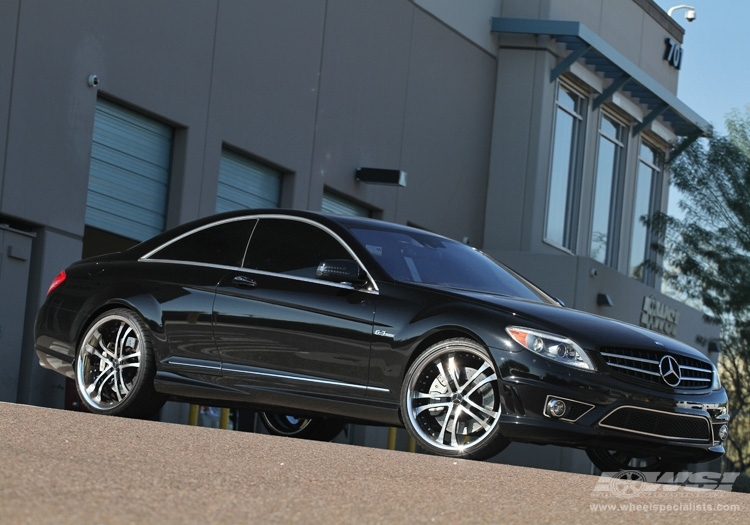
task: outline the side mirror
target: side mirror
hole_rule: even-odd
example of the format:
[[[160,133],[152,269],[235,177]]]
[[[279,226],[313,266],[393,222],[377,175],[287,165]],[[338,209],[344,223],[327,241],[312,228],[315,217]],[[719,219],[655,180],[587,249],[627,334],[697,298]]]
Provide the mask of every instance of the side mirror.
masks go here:
[[[320,262],[316,271],[316,278],[323,280],[341,284],[348,283],[357,288],[364,286],[368,281],[361,277],[361,270],[359,264],[353,260],[339,259],[334,260],[327,260]]]

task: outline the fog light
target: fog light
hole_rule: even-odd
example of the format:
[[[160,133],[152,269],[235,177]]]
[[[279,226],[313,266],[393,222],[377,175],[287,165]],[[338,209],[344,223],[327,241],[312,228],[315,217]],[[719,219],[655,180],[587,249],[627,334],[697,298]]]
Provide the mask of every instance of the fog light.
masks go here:
[[[721,441],[725,441],[728,437],[728,426],[725,424],[720,427],[718,434]]]
[[[562,400],[556,399],[550,399],[547,405],[547,409],[550,415],[556,418],[560,418],[565,414],[566,410],[566,405]]]

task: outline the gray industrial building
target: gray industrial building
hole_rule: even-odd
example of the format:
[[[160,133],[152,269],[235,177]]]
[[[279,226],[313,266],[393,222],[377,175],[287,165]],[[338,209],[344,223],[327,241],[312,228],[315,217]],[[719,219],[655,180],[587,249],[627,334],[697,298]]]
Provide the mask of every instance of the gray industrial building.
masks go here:
[[[474,245],[503,260],[571,307],[654,328],[693,345],[698,337],[717,338],[719,328],[705,324],[699,312],[661,293],[660,280],[640,263],[655,258],[641,216],[667,207],[668,177],[662,163],[679,137],[697,138],[709,125],[676,97],[684,29],[650,0],[137,0],[104,2],[92,0],[5,0],[0,3],[0,355],[0,400],[63,408],[66,380],[38,366],[33,348],[33,321],[51,280],[64,266],[84,256],[122,249],[180,223],[227,209],[276,206],[364,215],[424,228]],[[587,472],[585,455],[554,448],[512,445],[498,460]],[[406,184],[375,185],[356,180],[356,169],[364,167],[407,172]],[[368,445],[367,431],[358,440]]]

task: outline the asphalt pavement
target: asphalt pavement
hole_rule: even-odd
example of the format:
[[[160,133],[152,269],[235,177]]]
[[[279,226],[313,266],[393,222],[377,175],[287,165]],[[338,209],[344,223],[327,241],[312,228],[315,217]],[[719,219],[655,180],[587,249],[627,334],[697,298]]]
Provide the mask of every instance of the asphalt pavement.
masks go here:
[[[340,444],[314,442],[226,430],[118,418],[5,403],[0,403],[0,524],[295,523],[410,523],[596,524],[671,523],[729,524],[750,522],[750,494],[701,490],[636,482],[613,482],[602,477],[461,460]]]

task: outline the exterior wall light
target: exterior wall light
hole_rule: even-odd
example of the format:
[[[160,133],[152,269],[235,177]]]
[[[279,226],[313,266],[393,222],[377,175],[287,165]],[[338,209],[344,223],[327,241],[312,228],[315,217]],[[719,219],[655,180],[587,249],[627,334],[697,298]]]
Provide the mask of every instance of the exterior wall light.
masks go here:
[[[597,295],[597,305],[600,306],[605,306],[610,307],[614,306],[614,304],[611,298],[608,294],[600,293],[598,294]]]
[[[372,184],[378,184],[406,187],[406,172],[398,170],[392,169],[366,168],[360,168],[356,170],[355,177],[357,181]]]

